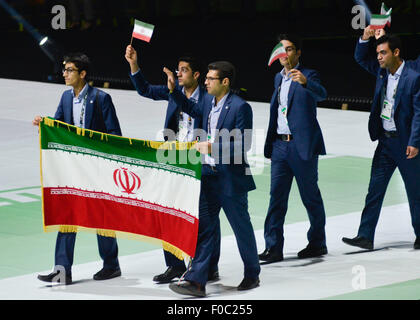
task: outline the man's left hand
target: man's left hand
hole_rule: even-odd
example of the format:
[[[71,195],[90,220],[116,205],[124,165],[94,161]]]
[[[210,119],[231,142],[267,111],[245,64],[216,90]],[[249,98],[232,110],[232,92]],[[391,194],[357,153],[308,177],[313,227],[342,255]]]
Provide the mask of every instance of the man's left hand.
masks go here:
[[[419,149],[415,147],[411,146],[408,146],[406,151],[407,159],[411,159],[417,156],[419,152]]]
[[[303,74],[303,73],[296,69],[291,69],[293,70],[290,70],[289,74],[292,78],[292,81],[300,83],[302,85],[306,85],[307,81],[307,79]]]

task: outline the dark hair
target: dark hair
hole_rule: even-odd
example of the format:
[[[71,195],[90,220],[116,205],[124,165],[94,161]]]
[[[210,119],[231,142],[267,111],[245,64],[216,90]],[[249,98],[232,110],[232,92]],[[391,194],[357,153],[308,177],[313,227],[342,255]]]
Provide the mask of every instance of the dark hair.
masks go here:
[[[191,68],[193,73],[196,72],[200,72],[201,75],[202,70],[202,66],[201,61],[190,55],[185,55],[178,58],[178,65],[180,61],[188,63]]]
[[[277,39],[278,41],[279,42],[283,40],[287,40],[293,43],[296,48],[296,52],[297,51],[302,49],[302,41],[301,37],[295,34],[280,34]]]
[[[230,83],[230,87],[232,87],[234,83],[236,74],[235,68],[233,64],[227,61],[218,61],[216,62],[210,63],[208,66],[208,70],[217,70],[218,72],[219,77],[220,77],[222,81],[224,78],[228,78]]]
[[[398,36],[390,34],[385,34],[376,40],[375,47],[376,47],[381,44],[388,43],[389,47],[393,53],[394,51],[394,50],[398,48],[400,51],[400,58],[401,56],[402,48],[402,44],[401,40]]]
[[[69,63],[74,63],[79,72],[79,73],[84,70],[87,74],[89,74],[90,66],[91,65],[90,60],[85,53],[70,53],[64,57],[64,64]]]

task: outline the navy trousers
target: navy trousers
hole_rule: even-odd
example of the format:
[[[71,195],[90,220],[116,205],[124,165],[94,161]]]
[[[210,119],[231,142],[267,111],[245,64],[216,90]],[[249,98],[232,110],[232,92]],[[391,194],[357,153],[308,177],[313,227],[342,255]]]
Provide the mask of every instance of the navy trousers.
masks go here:
[[[221,220],[217,219],[216,234],[216,241],[213,252],[210,259],[209,272],[209,274],[211,274],[217,271],[218,271],[218,263],[220,255],[220,244],[221,238],[220,225],[220,221]],[[184,261],[179,259],[171,253],[164,250],[164,252],[165,262],[167,267],[172,267],[181,270],[186,270],[186,267]]]
[[[71,274],[71,268],[73,264],[74,250],[75,242],[77,233],[72,232],[66,233],[58,232],[56,243],[55,254],[55,266],[62,266],[66,269],[66,274]],[[116,238],[97,235],[98,247],[100,256],[103,261],[103,268],[108,269],[114,270],[119,268],[118,253],[118,248]]]
[[[402,146],[398,137],[389,138],[383,137],[380,139],[373,158],[371,172],[369,187],[365,202],[365,206],[362,213],[361,220],[358,232],[358,235],[373,241],[376,227],[379,219],[380,212],[387,187],[393,173],[397,166],[403,179],[407,195],[410,209],[412,224],[416,237],[420,237],[420,156],[418,155],[412,159],[406,159],[406,146]]]
[[[325,224],[325,211],[320,191],[318,187],[318,155],[309,160],[302,160],[298,154],[294,139],[288,142],[278,139],[273,142],[273,150],[272,154],[270,200],[268,211],[264,227],[264,235],[266,248],[278,253],[282,253],[284,244],[284,223],[288,205],[288,200],[293,178],[295,177],[302,201],[307,211],[310,223],[310,228],[307,234],[309,246],[316,248],[326,247]]]
[[[223,209],[232,228],[236,238],[241,258],[244,264],[244,277],[253,279],[257,278],[260,272],[260,268],[255,237],[248,210],[248,200],[247,193],[229,197],[223,193],[223,188],[217,174],[213,175],[202,175],[199,207],[199,226],[197,246],[195,256],[192,262],[191,268],[186,274],[185,279],[205,285],[207,280],[210,269],[212,256],[217,245],[217,233],[220,229],[218,221],[221,208]]]

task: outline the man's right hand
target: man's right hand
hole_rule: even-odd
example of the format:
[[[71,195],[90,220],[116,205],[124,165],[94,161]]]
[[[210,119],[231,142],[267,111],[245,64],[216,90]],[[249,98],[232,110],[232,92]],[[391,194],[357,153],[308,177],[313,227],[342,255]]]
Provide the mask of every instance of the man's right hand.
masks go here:
[[[138,58],[136,50],[130,45],[128,45],[126,49],[125,57],[126,59],[130,65],[131,73],[133,74],[139,70],[138,62]]]
[[[35,126],[39,126],[39,124],[42,119],[42,117],[38,115],[39,116],[36,116],[32,122],[33,125]]]
[[[375,38],[376,40],[385,35],[386,33],[384,29],[378,29],[376,30],[375,31]]]
[[[375,36],[375,29],[371,28],[370,24],[369,26],[367,26],[364,30],[363,37],[362,35],[362,40],[369,40],[370,38]]]

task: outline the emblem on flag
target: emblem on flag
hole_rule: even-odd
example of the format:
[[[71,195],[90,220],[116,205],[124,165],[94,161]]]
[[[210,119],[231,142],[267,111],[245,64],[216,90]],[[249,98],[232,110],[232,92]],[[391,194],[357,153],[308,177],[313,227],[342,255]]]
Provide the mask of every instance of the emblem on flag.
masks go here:
[[[139,177],[134,173],[125,168],[121,168],[115,170],[113,175],[114,181],[117,186],[123,193],[132,194],[136,194],[140,187],[141,183],[141,181]]]
[[[150,40],[152,36],[154,28],[154,25],[145,23],[136,19],[135,20],[134,27],[132,37],[148,42],[150,42]]]

